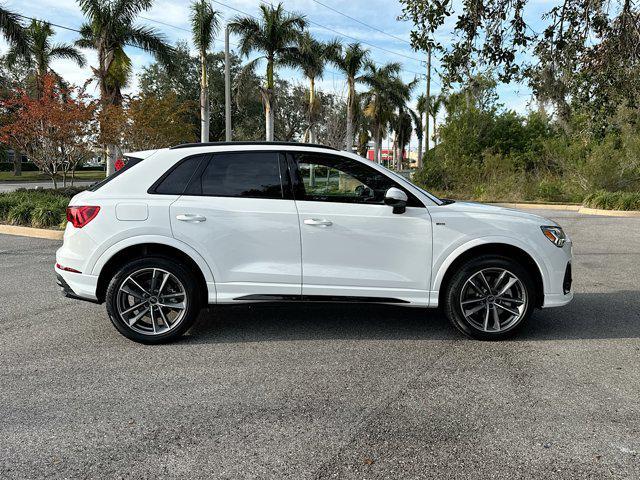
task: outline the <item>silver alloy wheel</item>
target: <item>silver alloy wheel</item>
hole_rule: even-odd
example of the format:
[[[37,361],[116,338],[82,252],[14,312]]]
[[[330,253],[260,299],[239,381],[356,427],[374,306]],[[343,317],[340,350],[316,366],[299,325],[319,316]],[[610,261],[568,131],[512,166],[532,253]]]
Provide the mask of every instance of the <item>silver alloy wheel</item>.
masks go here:
[[[471,276],[464,284],[460,296],[460,305],[462,313],[469,324],[480,331],[491,333],[501,332],[510,329],[520,321],[527,309],[527,292],[521,280],[510,271],[500,268],[488,268],[480,271]]]
[[[176,328],[184,318],[187,308],[187,297],[185,287],[176,276],[165,270],[158,268],[145,268],[136,271],[128,276],[121,284],[117,294],[116,305],[121,320],[133,330],[144,335],[156,335],[163,334]]]

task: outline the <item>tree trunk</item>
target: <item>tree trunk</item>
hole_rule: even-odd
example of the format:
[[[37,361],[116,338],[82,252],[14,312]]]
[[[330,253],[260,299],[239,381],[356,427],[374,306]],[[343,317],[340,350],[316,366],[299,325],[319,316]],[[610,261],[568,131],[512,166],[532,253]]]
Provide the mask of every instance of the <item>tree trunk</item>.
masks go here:
[[[347,110],[346,136],[345,139],[345,150],[348,152],[352,152],[353,148],[354,136],[354,123],[353,119],[355,102],[355,88],[354,84],[355,82],[353,78],[348,78],[348,87]]]
[[[274,140],[274,114],[271,101],[272,96],[270,92],[265,100],[265,120],[266,126],[265,130],[266,140],[270,142]]]
[[[374,161],[379,164],[383,163],[382,162],[381,159],[381,129],[380,125],[377,125],[375,130],[374,141]]]
[[[274,141],[274,113],[273,109],[274,89],[274,58],[270,55],[267,59],[267,83],[266,94],[264,95],[265,103],[265,129],[266,141],[270,142]]]
[[[13,175],[16,176],[21,176],[22,174],[22,155],[20,151],[16,150],[14,150],[13,167],[14,167],[13,171]]]
[[[421,164],[422,148],[422,138],[418,138],[417,153],[417,161],[418,169]]]
[[[209,106],[208,95],[207,66],[206,68],[206,52],[202,51],[200,54],[201,74],[200,83],[200,106],[201,128],[201,142],[204,143],[209,142],[210,110]]]
[[[107,145],[106,169],[106,175],[107,177],[115,173],[115,164],[117,157],[118,152],[117,146],[113,144]]]
[[[314,115],[315,93],[315,78],[310,78],[309,100],[308,123],[308,127],[305,133],[304,137],[304,141],[310,143],[316,143],[315,127],[314,122],[315,118]]]
[[[431,109],[430,107],[431,101],[430,94],[431,72],[431,47],[427,47],[427,60],[426,83],[426,111],[425,134],[424,142],[425,148],[425,157],[429,150],[430,144],[429,118]],[[423,161],[422,156],[418,164],[418,168],[422,168]]]
[[[395,169],[397,165],[397,140],[398,136],[396,131],[393,135],[392,146],[392,164]]]

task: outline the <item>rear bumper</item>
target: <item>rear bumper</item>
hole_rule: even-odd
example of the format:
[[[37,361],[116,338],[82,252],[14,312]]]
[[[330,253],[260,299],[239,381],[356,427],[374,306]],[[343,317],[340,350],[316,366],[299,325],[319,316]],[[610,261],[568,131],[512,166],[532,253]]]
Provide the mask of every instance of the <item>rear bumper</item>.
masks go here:
[[[79,273],[67,272],[57,268],[55,268],[57,283],[60,287],[64,296],[71,298],[88,301],[96,303],[100,303],[97,298],[96,291],[98,276],[88,275]]]

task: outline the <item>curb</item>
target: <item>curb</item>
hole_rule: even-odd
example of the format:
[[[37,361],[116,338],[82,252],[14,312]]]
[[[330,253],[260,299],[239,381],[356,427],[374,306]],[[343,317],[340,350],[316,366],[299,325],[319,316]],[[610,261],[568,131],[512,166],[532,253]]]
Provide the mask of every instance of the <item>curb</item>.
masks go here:
[[[41,238],[53,240],[62,240],[64,232],[60,230],[40,229],[36,228],[8,225],[0,225],[0,234],[4,234],[37,238]]]
[[[557,210],[574,211],[578,211],[583,208],[581,205],[569,204],[551,204],[529,203],[494,203],[497,205],[509,208],[522,209],[536,209]]]
[[[635,211],[614,210],[594,209],[585,207],[581,207],[577,212],[581,214],[592,215],[608,216],[615,217],[631,217],[640,218],[640,211],[634,210]]]
[[[631,217],[640,218],[640,211],[634,210],[629,211],[621,210],[610,210],[589,208],[579,205],[545,204],[519,203],[491,203],[491,204],[509,208],[520,209],[541,209],[552,210],[573,211],[579,214],[618,217]]]

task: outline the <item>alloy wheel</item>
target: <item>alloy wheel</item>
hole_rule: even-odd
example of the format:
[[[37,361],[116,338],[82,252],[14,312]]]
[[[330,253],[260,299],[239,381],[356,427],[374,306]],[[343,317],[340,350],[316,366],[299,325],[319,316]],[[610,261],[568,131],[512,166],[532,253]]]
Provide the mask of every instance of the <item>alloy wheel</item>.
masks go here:
[[[118,314],[122,320],[130,329],[145,335],[160,335],[176,328],[184,319],[187,308],[187,297],[185,287],[177,277],[168,271],[158,268],[145,268],[136,271],[128,276],[121,284],[117,294],[116,303]]]
[[[506,269],[498,268],[487,268],[474,273],[464,284],[460,296],[460,308],[469,325],[483,332],[496,333],[505,331],[513,327],[522,319],[527,309],[527,292],[521,280],[514,274]]]

